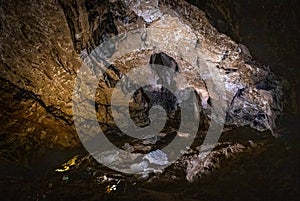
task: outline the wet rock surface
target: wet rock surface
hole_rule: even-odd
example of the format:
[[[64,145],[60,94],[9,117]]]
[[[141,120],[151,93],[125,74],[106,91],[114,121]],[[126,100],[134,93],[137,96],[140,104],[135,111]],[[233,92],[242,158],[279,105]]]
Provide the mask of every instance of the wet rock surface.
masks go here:
[[[282,112],[282,89],[277,77],[269,69],[254,60],[245,46],[237,43],[225,35],[218,32],[209,22],[202,11],[183,1],[105,1],[78,0],[74,1],[15,2],[9,0],[1,4],[1,22],[0,49],[1,53],[0,92],[1,123],[0,128],[1,148],[0,157],[9,163],[0,167],[4,169],[1,178],[1,195],[9,200],[221,200],[256,200],[270,199],[274,200],[293,199],[297,192],[297,160],[294,153],[299,153],[297,142],[289,144],[293,139],[276,140],[268,134],[256,132],[252,135],[244,135],[255,131],[249,129],[243,130],[236,135],[223,135],[220,142],[204,160],[199,160],[202,154],[199,147],[211,119],[210,111],[214,102],[221,98],[227,100],[226,123],[229,128],[249,126],[259,131],[271,130],[275,134],[276,119]],[[81,150],[70,153],[61,159],[53,159],[36,163],[50,163],[49,167],[34,167],[33,158],[45,157],[44,149],[66,149],[80,146],[72,118],[72,94],[76,75],[87,55],[108,38],[128,31],[145,27],[160,28],[168,28],[192,40],[188,41],[199,47],[201,55],[210,66],[219,73],[224,84],[226,93],[223,97],[209,89],[212,75],[206,76],[197,71],[196,67],[187,63],[172,51],[164,52],[153,50],[130,54],[120,58],[106,69],[104,78],[100,81],[95,100],[98,120],[107,137],[118,146],[130,152],[140,152],[149,154],[143,161],[130,167],[140,174],[136,176],[123,175],[110,170],[99,164],[88,154]],[[111,112],[110,97],[113,89],[122,76],[132,68],[144,64],[162,64],[171,68],[185,76],[197,95],[202,118],[201,127],[192,149],[181,150],[184,155],[164,172],[158,171],[154,165],[163,166],[169,161],[156,143],[168,143],[175,134],[183,138],[189,137],[189,133],[178,133],[172,124],[157,136],[146,136],[141,140],[131,142],[115,127]],[[148,97],[158,92],[160,98],[167,94],[162,88],[151,90],[159,85],[159,79],[165,80],[167,76],[163,75],[146,91],[141,90],[136,93],[129,105],[132,119],[140,126],[147,126],[149,109],[153,104]],[[172,120],[177,101],[162,98],[161,102],[169,109],[168,118]],[[130,160],[112,152],[98,154],[114,163],[118,160]],[[10,164],[11,162],[27,166],[30,170]],[[79,155],[77,160],[64,163],[75,155]],[[233,185],[232,178],[243,185]],[[22,196],[14,195],[17,189]],[[67,171],[54,173],[55,169]],[[276,160],[279,151],[281,159]],[[15,174],[20,169],[20,176]],[[163,31],[159,36],[165,36]],[[63,162],[65,167],[59,167]],[[272,195],[267,192],[277,192]],[[36,172],[41,172],[37,177]]]

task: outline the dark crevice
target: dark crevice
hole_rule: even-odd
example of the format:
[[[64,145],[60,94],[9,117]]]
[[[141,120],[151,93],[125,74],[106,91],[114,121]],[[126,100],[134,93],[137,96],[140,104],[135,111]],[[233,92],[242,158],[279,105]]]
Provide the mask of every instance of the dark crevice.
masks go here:
[[[150,61],[150,65],[154,64],[155,65],[159,65],[171,68],[177,72],[179,71],[179,68],[177,62],[171,57],[165,53],[163,52],[159,53],[158,53],[151,55]]]
[[[107,69],[103,74],[103,77],[105,82],[107,86],[107,87],[112,88],[114,88],[118,82],[119,80],[120,78],[121,80],[122,75],[116,66],[112,65],[109,65]]]
[[[85,4],[77,4],[75,0],[73,0],[71,4],[60,0],[59,3],[62,8],[68,24],[70,30],[74,48],[77,53],[81,53],[81,51],[86,50],[90,52],[99,45],[107,39],[118,34],[117,28],[114,21],[119,19],[123,19],[127,16],[122,9],[115,11],[114,6],[116,4],[121,8],[125,6],[120,2],[110,3],[107,1],[94,1],[88,0],[83,3]],[[80,13],[80,9],[87,11],[87,16]],[[78,7],[81,6],[81,8]]]
[[[50,114],[57,119],[59,119],[66,123],[68,125],[73,125],[73,123],[72,116],[66,114],[60,110],[52,106],[47,106],[41,98],[40,96],[31,91],[24,89],[21,88],[17,86],[8,80],[2,77],[0,77],[0,79],[1,81],[6,83],[11,86],[17,91],[18,91],[13,98],[17,101],[28,100],[34,100]]]
[[[242,89],[238,89],[236,93],[232,99],[231,104],[229,105],[233,105],[236,98],[238,98],[242,96],[243,94],[243,90],[244,92],[245,88],[240,88]]]
[[[224,70],[226,74],[233,73],[238,71],[238,68],[227,68],[223,66],[217,65],[216,64],[216,68],[221,69],[223,69]]]
[[[67,3],[61,0],[58,1],[63,10],[65,16],[71,33],[71,40],[72,38],[74,48],[77,53],[81,53],[79,52],[84,48],[80,46],[83,44],[78,43],[78,42],[75,36],[76,36],[77,32],[81,31],[80,30],[79,13],[78,9],[75,9],[73,6],[74,6],[77,8],[76,1],[77,0],[72,0],[72,4],[71,5],[67,5]]]
[[[277,86],[276,85],[277,83],[273,81],[274,79],[272,81],[273,76],[270,75],[268,76],[264,79],[259,81],[259,82],[256,83],[256,89],[269,91],[275,89],[276,89]]]

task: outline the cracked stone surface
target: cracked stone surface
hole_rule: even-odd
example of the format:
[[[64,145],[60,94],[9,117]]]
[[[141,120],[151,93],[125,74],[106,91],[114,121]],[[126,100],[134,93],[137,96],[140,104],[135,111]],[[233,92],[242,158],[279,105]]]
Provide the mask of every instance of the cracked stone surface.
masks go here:
[[[183,1],[170,2],[162,0],[158,1],[107,1],[76,0],[72,1],[52,0],[40,2],[32,1],[25,2],[8,0],[1,5],[1,26],[0,41],[1,63],[0,80],[1,84],[0,111],[1,124],[0,128],[1,146],[5,148],[0,154],[11,161],[28,160],[22,156],[23,151],[34,154],[36,149],[43,147],[67,148],[79,145],[79,141],[73,124],[72,113],[72,94],[76,75],[84,60],[81,56],[90,52],[108,38],[127,31],[146,27],[171,29],[174,33],[178,33],[179,38],[192,38],[191,42],[199,47],[201,56],[210,67],[219,73],[226,89],[225,97],[220,97],[207,89],[211,77],[197,76],[197,67],[186,63],[171,49],[166,54],[177,62],[179,72],[186,77],[201,99],[201,108],[210,110],[210,100],[224,99],[228,105],[226,124],[239,126],[248,125],[260,131],[271,130],[275,127],[276,117],[282,112],[281,99],[281,87],[275,75],[266,67],[253,60],[246,48],[238,44],[228,37],[213,28],[201,10]],[[98,120],[104,130],[113,131],[110,126],[114,124],[110,110],[110,97],[113,87],[123,74],[135,66],[141,64],[148,64],[152,55],[159,52],[151,50],[137,54],[132,53],[116,61],[106,72],[106,79],[100,81],[95,100]],[[164,35],[163,31],[156,39],[160,41]],[[166,49],[170,39],[165,39]],[[137,109],[142,105],[136,104]],[[14,150],[22,150],[20,153]]]

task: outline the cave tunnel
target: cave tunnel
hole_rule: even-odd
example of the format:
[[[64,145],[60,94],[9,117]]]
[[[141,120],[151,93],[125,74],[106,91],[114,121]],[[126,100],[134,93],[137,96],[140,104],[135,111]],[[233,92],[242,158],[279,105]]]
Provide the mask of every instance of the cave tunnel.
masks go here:
[[[0,201],[80,200],[177,201],[255,200],[292,201],[299,199],[300,163],[299,127],[300,123],[299,66],[299,2],[295,0],[286,1],[180,0],[56,0],[34,1],[7,0],[0,2],[0,50],[1,54],[0,93]]]

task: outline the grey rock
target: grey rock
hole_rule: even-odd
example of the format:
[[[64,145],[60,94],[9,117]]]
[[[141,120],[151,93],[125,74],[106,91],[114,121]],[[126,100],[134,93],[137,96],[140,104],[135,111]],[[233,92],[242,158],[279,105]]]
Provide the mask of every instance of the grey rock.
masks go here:
[[[162,165],[167,165],[168,163],[168,159],[167,154],[166,154],[160,150],[156,150],[154,151],[153,151],[149,153],[145,156],[144,155],[143,159],[147,159],[151,164]]]

